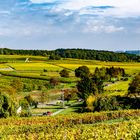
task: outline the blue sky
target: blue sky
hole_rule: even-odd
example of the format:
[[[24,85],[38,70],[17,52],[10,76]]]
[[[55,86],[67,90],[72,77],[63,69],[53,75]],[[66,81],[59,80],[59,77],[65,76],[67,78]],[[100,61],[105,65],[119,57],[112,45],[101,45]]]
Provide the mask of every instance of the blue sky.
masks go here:
[[[5,47],[15,49],[42,49],[51,50],[59,48],[81,48],[101,50],[136,50],[140,49],[140,0],[0,0],[0,48]]]

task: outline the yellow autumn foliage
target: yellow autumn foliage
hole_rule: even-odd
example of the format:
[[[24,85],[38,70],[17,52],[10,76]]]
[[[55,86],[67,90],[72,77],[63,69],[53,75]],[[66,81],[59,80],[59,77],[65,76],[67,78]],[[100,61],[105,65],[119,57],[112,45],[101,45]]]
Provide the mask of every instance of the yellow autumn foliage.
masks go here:
[[[86,101],[87,107],[88,110],[93,111],[94,109],[93,103],[95,102],[96,98],[94,95],[90,95],[87,99]]]

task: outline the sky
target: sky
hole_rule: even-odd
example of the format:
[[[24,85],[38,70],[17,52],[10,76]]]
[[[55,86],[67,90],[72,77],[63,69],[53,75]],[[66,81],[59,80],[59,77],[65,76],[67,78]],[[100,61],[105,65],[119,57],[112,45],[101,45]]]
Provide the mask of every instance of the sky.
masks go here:
[[[131,50],[140,50],[140,0],[0,0],[0,48],[23,49],[39,49],[52,50],[60,48],[79,48],[101,50],[120,51]]]

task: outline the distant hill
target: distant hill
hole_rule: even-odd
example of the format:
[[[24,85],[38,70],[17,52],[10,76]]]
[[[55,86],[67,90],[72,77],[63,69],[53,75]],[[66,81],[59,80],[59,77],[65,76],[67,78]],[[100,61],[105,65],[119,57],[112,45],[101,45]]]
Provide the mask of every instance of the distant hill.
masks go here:
[[[129,54],[133,54],[140,55],[140,50],[132,50],[130,51],[125,51],[125,53]]]
[[[109,51],[99,50],[81,49],[59,49],[50,51],[46,50],[14,50],[6,48],[0,48],[0,54],[9,55],[24,55],[41,56],[49,56],[49,58],[53,60],[63,58],[69,58],[82,59],[93,60],[108,61],[125,62],[133,61],[138,62],[140,62],[140,56],[138,55],[125,53],[123,52],[121,53]]]

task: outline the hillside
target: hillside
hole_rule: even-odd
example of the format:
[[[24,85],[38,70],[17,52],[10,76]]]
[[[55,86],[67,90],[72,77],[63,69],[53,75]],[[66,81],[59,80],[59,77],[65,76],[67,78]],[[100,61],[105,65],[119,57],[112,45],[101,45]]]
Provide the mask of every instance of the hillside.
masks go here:
[[[138,62],[140,61],[140,56],[138,56],[134,54],[121,53],[117,53],[109,51],[90,50],[84,49],[59,49],[50,51],[48,50],[14,50],[5,48],[1,48],[0,50],[0,54],[9,55],[24,55],[41,56],[49,56],[49,58],[53,60],[63,58],[71,58],[80,59],[95,60],[108,61],[125,62],[133,61]]]
[[[34,140],[38,139],[47,140],[80,140],[91,139],[102,140],[106,139],[110,140],[115,139],[126,139],[130,140],[135,138],[139,138],[139,121],[140,111],[139,98],[134,98],[133,94],[128,97],[128,87],[131,85],[134,87],[139,84],[138,79],[131,84],[132,80],[140,77],[139,76],[135,77],[140,71],[140,63],[136,62],[114,62],[94,60],[67,58],[62,58],[59,60],[50,60],[49,55],[43,56],[23,55],[6,55],[0,55],[0,93],[1,104],[0,109],[0,139],[5,140],[12,139],[10,140],[21,139]],[[92,80],[94,82],[94,76],[98,76],[97,78],[101,81],[99,86],[102,85],[103,90],[101,93],[93,94],[93,90],[88,93],[89,86],[96,86],[92,83],[91,85],[83,84],[86,90],[80,92],[93,96],[86,96],[85,100],[82,100],[78,93],[78,84],[81,79],[80,77],[76,77],[75,70],[83,66],[87,68],[89,73],[87,82]],[[62,77],[59,73],[63,70],[68,71],[68,77]],[[17,115],[16,111],[20,105],[22,109],[21,113]],[[48,111],[52,115],[47,115]],[[139,91],[139,88],[135,89]],[[80,85],[82,85],[81,81]]]

